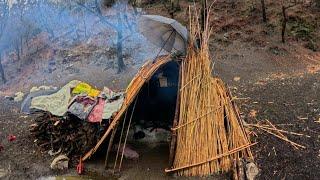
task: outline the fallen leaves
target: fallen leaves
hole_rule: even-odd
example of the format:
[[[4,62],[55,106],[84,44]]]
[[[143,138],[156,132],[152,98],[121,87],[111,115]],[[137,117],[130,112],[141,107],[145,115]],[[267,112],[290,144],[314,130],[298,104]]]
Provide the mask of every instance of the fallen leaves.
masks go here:
[[[237,76],[236,77],[235,76],[233,80],[237,82],[238,80],[239,82],[241,78]]]
[[[314,122],[316,123],[320,123],[320,116],[317,121],[316,119]]]
[[[308,117],[298,117],[299,120],[308,120]]]
[[[257,111],[253,109],[251,111],[250,109],[249,116],[251,118],[256,118],[257,114]]]

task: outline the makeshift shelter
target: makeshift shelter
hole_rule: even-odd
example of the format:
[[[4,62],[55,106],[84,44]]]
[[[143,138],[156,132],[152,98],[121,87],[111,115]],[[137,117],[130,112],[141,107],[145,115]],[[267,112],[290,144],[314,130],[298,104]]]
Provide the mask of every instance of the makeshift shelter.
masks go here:
[[[176,79],[176,93],[170,93],[162,96],[163,98],[167,96],[172,99],[177,99],[172,103],[168,103],[167,110],[172,112],[169,120],[166,119],[171,126],[172,135],[170,147],[169,162],[169,168],[164,171],[168,172],[177,172],[178,175],[191,176],[204,176],[216,173],[234,170],[235,177],[240,177],[241,167],[240,159],[246,159],[253,160],[250,148],[252,145],[248,137],[244,128],[237,108],[233,101],[231,94],[220,79],[212,76],[212,66],[208,48],[210,34],[209,17],[205,21],[203,29],[199,29],[200,25],[198,16],[190,16],[190,35],[188,40],[189,44],[185,49],[186,53],[186,57],[177,61],[178,65],[177,69],[178,73],[172,73],[172,79]],[[89,158],[96,152],[103,142],[109,139],[109,143],[106,160],[119,124],[122,123],[122,127],[119,145],[122,141],[125,147],[132,120],[139,97],[143,96],[145,84],[150,84],[157,71],[164,71],[163,67],[168,67],[173,60],[170,56],[164,56],[153,62],[145,64],[137,74],[126,90],[124,102],[118,113],[112,118],[111,123],[104,134],[95,146],[83,156],[83,161]],[[172,20],[165,19],[161,17],[148,16],[143,18],[141,24],[146,24],[146,27],[153,25],[163,27],[160,32],[155,28],[148,28],[146,29],[158,31],[160,39],[150,38],[154,43],[159,42],[163,49],[172,38],[169,49],[170,51],[176,42],[183,46],[187,37],[183,38],[185,33],[181,33],[180,29],[186,29]],[[159,87],[168,85],[168,79],[161,79],[161,76],[157,76]],[[122,147],[122,154],[119,164],[119,169],[121,169],[124,149]],[[116,156],[114,169],[117,166],[120,146]],[[193,42],[199,42],[199,46],[195,46]],[[171,38],[172,34],[178,35]],[[153,33],[147,33],[148,36]]]
[[[114,134],[116,131],[117,127],[120,123],[128,125],[127,132],[130,128],[130,124],[132,120],[132,114],[138,113],[137,101],[139,102],[138,98],[143,97],[146,92],[146,86],[150,90],[156,91],[160,89],[148,87],[155,76],[159,82],[158,87],[164,86],[168,86],[170,80],[159,78],[159,72],[162,72],[169,68],[171,71],[177,71],[169,78],[173,79],[176,83],[168,94],[163,94],[162,98],[170,99],[165,102],[172,102],[172,99],[178,99],[181,92],[181,81],[178,81],[180,72],[182,71],[181,60],[173,60],[171,56],[161,56],[153,63],[148,61],[135,76],[126,90],[125,95],[124,102],[117,114],[113,117],[109,126],[106,130],[104,134],[95,146],[83,156],[83,160],[87,160],[96,152],[103,142],[109,140],[109,147],[111,146]],[[242,124],[238,111],[230,93],[224,86],[221,80],[217,78],[211,78],[212,82],[217,83],[216,87],[221,101],[217,100],[219,107],[210,107],[210,112],[202,114],[205,116],[211,113],[215,115],[215,117],[209,115],[209,119],[212,118],[211,121],[215,121],[215,118],[221,118],[226,124],[220,124],[220,130],[223,129],[233,134],[228,135],[229,139],[225,139],[224,150],[229,153],[220,154],[221,157],[211,157],[216,159],[207,159],[199,164],[191,164],[192,167],[208,163],[210,164],[214,160],[221,162],[220,158],[224,158],[224,164],[233,164],[229,160],[235,158],[231,155],[237,152],[241,152],[241,155],[237,154],[238,159],[243,157],[252,158],[252,156],[249,148],[251,145]],[[188,164],[180,163],[178,169],[171,169],[173,165],[174,159],[181,152],[175,148],[182,148],[177,146],[179,139],[175,138],[178,129],[182,127],[194,127],[192,123],[196,122],[196,118],[193,122],[183,122],[178,120],[181,112],[180,102],[173,100],[173,103],[167,105],[167,110],[169,111],[169,119],[161,119],[171,124],[173,135],[170,154],[169,163],[170,168],[166,172],[172,172],[188,168]],[[240,143],[236,144],[228,145],[227,141],[231,138],[230,136],[240,139]],[[173,64],[177,64],[176,69],[174,70],[170,69]],[[212,112],[213,111],[217,111],[221,107],[220,115]],[[211,143],[210,141],[206,142],[213,148],[213,138]],[[161,115],[161,109],[156,109]],[[218,155],[223,150],[217,150]],[[209,90],[215,94],[216,90]],[[231,125],[227,122],[231,119]],[[148,113],[146,109],[143,113]],[[189,135],[185,134],[183,136],[187,137]],[[126,119],[130,122],[125,123]],[[201,134],[197,134],[196,136],[201,136]],[[210,127],[202,127],[206,129]],[[197,156],[196,152],[193,156]],[[197,174],[189,174],[193,176]],[[173,89],[177,92],[172,92]],[[126,132],[122,134],[125,136]],[[126,144],[126,137],[124,141]],[[231,170],[228,168],[224,170]],[[235,132],[239,134],[234,134]]]

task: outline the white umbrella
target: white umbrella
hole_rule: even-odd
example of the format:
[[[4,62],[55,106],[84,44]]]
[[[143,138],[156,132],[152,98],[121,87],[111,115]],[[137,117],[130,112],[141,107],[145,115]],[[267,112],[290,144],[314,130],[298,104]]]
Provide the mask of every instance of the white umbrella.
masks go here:
[[[169,52],[175,51],[180,52],[184,54],[186,54],[187,45],[188,39],[188,32],[186,28],[187,27],[185,27],[175,20],[161,16],[155,15],[142,15],[139,20],[139,31],[151,42],[162,49],[160,51],[163,49]]]

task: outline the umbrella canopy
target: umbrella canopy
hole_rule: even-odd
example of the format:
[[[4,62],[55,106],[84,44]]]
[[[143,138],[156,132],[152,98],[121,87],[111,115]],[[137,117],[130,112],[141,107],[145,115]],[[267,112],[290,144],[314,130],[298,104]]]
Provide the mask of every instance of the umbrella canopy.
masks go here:
[[[157,46],[169,52],[176,51],[178,51],[184,54],[186,53],[187,44],[188,40],[188,32],[185,26],[181,25],[180,23],[175,20],[161,16],[155,15],[142,15],[139,20],[139,29],[142,34],[150,41]]]

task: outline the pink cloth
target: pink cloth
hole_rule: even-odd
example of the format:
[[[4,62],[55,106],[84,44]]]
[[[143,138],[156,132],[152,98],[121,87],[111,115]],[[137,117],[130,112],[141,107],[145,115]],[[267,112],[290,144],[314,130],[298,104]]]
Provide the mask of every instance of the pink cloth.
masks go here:
[[[98,98],[98,102],[91,112],[88,117],[88,121],[90,122],[97,123],[95,122],[100,122],[102,121],[103,113],[105,102],[106,101],[102,98]]]
[[[134,150],[127,144],[124,149],[124,152],[123,153],[125,158],[133,160],[137,160],[139,158],[139,154]],[[113,151],[116,152],[118,150],[119,146],[119,144],[117,144],[113,147]],[[120,144],[120,152],[122,152],[124,144]]]

